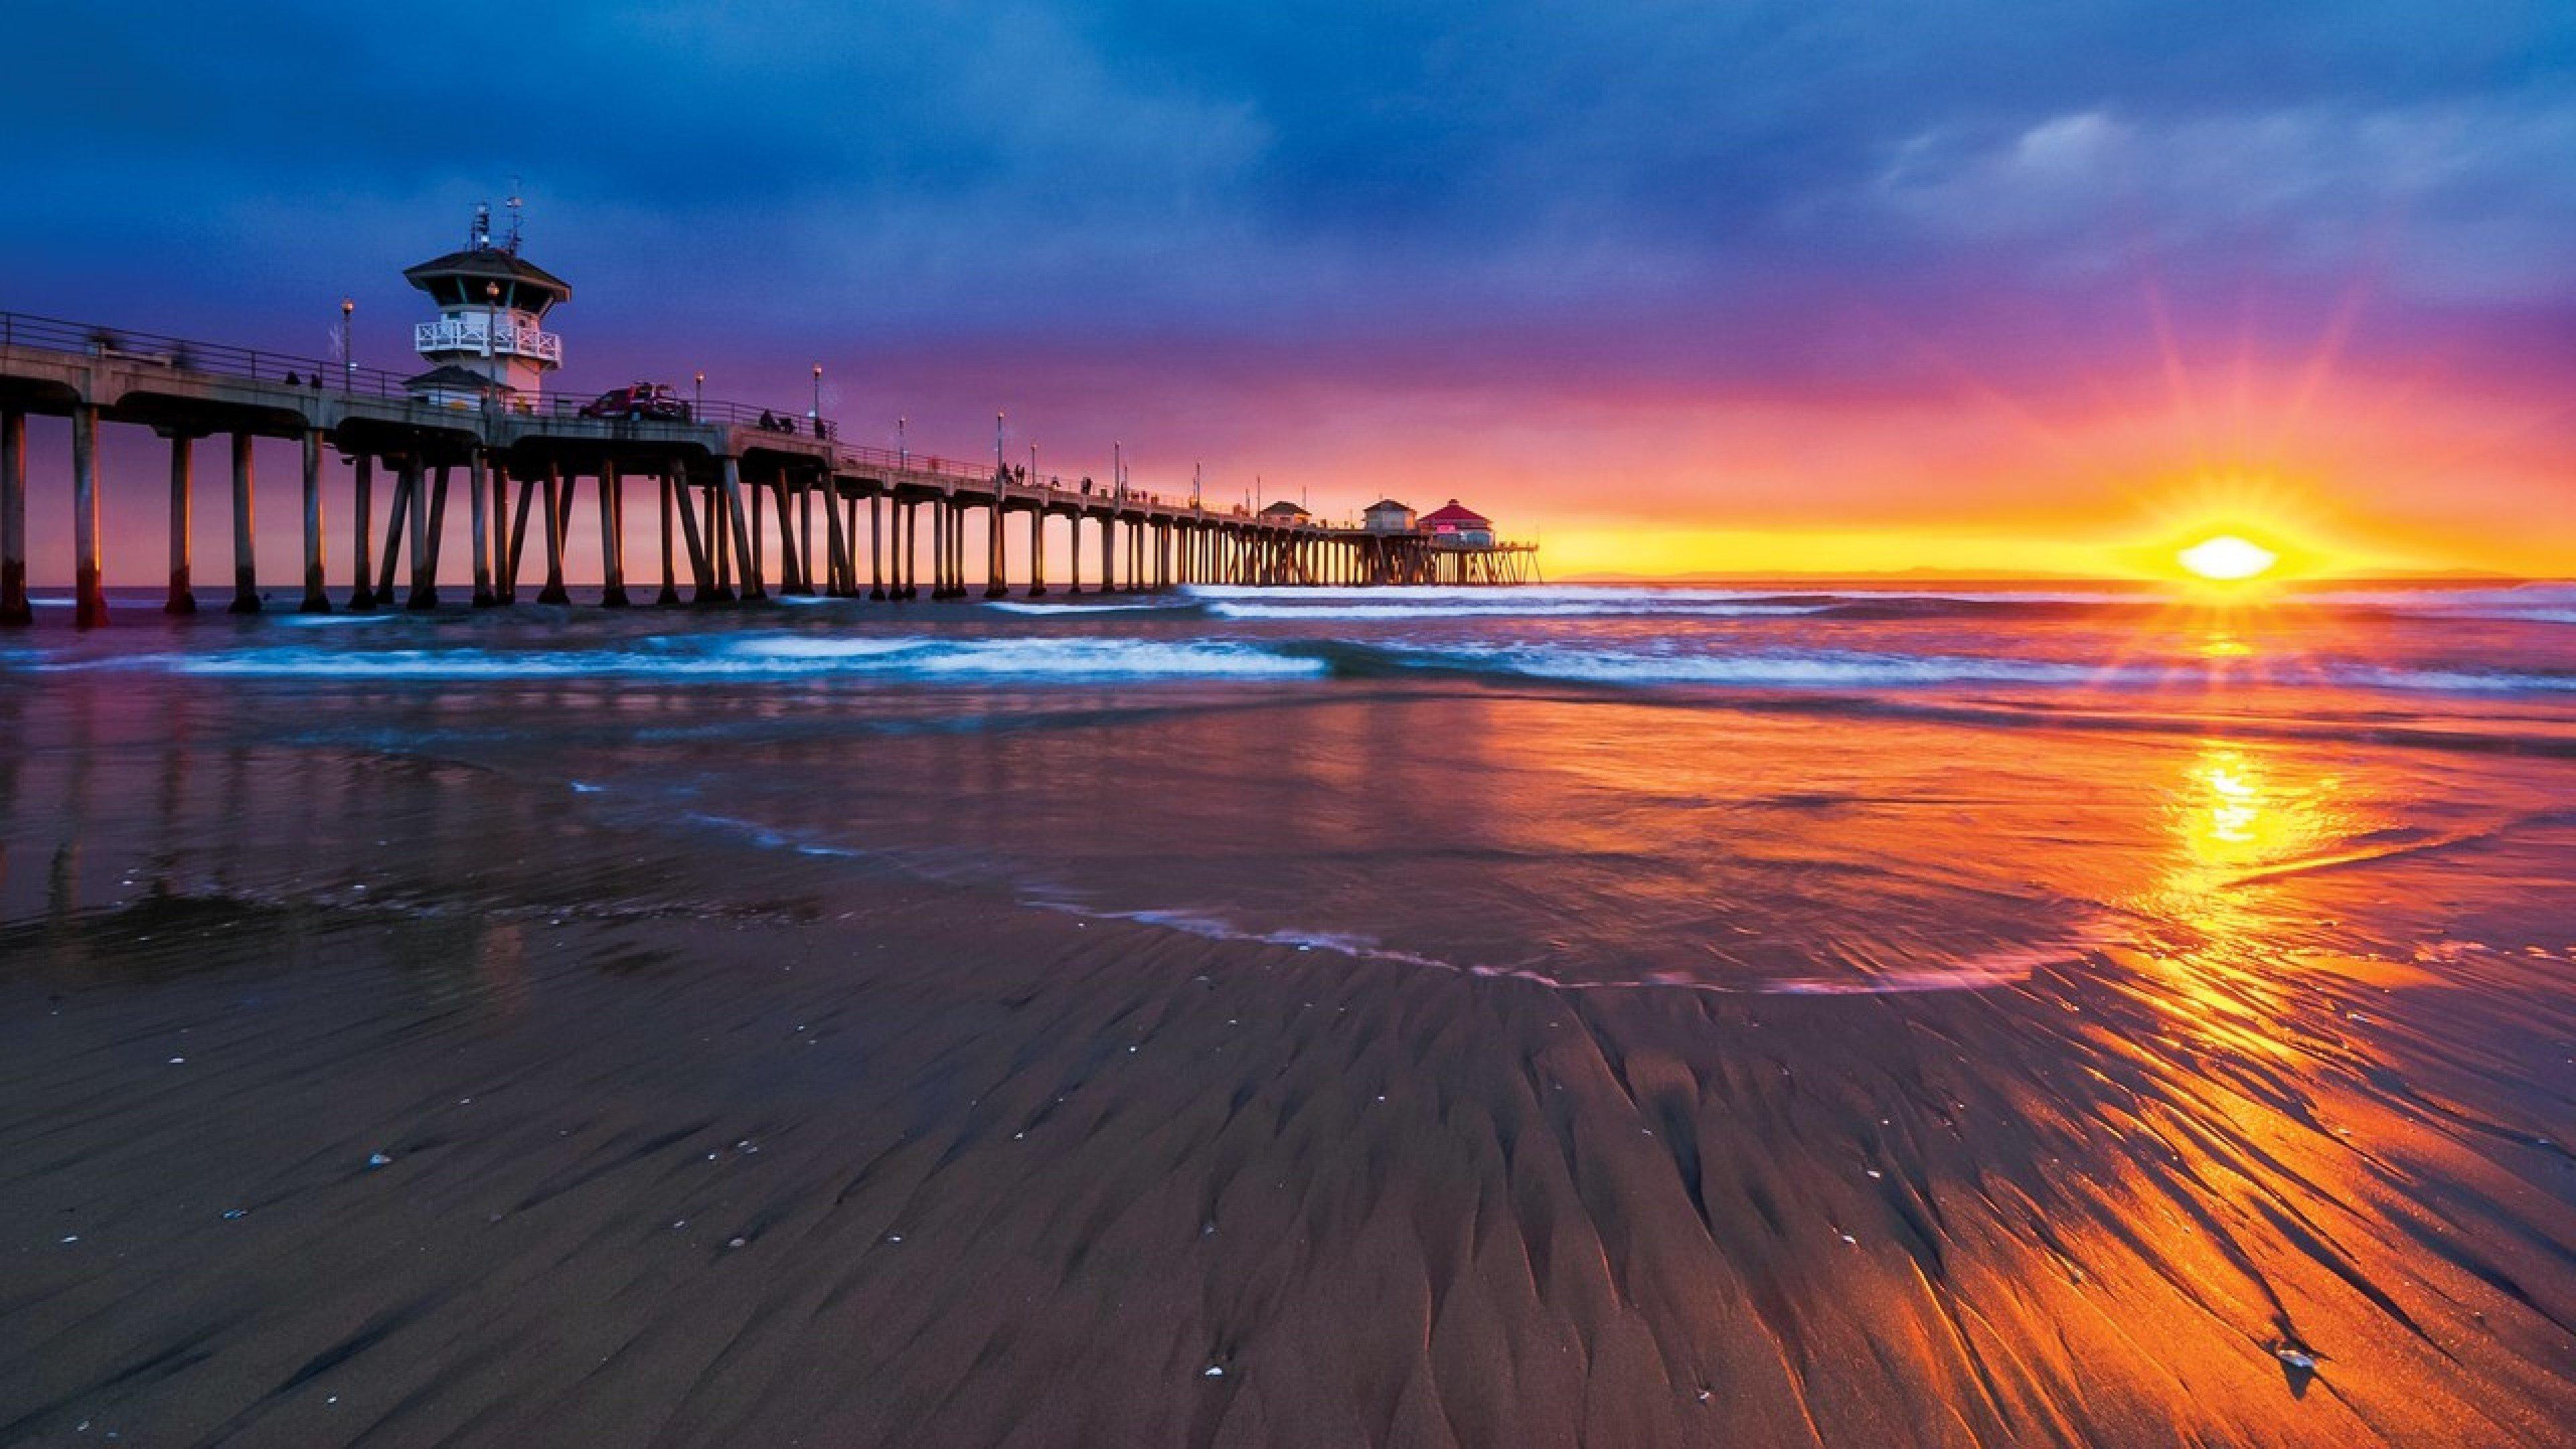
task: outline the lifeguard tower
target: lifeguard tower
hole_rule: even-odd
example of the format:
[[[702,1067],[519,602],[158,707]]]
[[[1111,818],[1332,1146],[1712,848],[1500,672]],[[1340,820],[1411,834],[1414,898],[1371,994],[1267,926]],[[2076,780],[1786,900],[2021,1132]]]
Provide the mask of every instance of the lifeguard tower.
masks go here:
[[[437,320],[415,325],[415,349],[430,369],[405,383],[414,395],[438,405],[480,407],[488,398],[495,407],[532,411],[542,394],[544,376],[562,366],[561,338],[540,325],[551,307],[570,299],[569,285],[520,256],[516,197],[511,198],[511,234],[498,246],[492,240],[488,205],[477,205],[467,247],[405,270],[406,280],[428,293],[441,312]]]

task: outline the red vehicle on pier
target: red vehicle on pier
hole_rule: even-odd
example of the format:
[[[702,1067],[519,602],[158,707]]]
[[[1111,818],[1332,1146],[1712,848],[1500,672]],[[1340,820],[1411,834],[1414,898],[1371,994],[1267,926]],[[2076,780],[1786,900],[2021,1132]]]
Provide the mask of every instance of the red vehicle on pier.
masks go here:
[[[579,409],[581,417],[615,420],[653,420],[687,422],[693,417],[690,404],[676,395],[668,385],[639,383],[610,390]]]

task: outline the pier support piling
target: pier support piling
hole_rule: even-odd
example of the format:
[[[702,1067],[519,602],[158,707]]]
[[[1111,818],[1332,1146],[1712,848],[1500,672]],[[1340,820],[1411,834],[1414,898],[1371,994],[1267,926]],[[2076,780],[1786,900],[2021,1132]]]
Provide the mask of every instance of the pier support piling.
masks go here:
[[[95,628],[108,622],[103,585],[103,565],[97,459],[98,409],[83,404],[72,411],[72,448],[75,549],[75,620],[77,628]]]
[[[730,540],[741,563],[742,586],[739,596],[746,601],[761,601],[767,599],[756,535],[757,519],[745,505],[738,457],[725,457],[721,463],[721,487],[729,523]]]
[[[233,541],[235,590],[229,611],[235,614],[259,613],[261,604],[257,586],[254,544],[254,488],[252,439],[249,434],[237,432],[231,435]]]
[[[545,524],[546,576],[537,601],[546,604],[568,604],[569,600],[564,581],[563,560],[566,511],[569,501],[560,463],[549,459],[543,485],[543,505],[546,513]]]
[[[706,491],[709,546],[713,553],[718,599],[729,602],[736,598],[733,520],[720,484],[710,484]]]
[[[869,531],[871,575],[870,600],[883,601],[888,597],[885,582],[883,536],[884,520],[882,507],[884,500],[881,494],[871,493],[868,498],[869,510]]]
[[[416,469],[410,457],[406,455],[397,461],[396,481],[389,509],[382,556],[378,566],[375,594],[379,604],[389,607],[395,602],[394,578],[401,554],[409,516],[414,500]]]
[[[299,613],[328,613],[332,609],[326,590],[324,523],[322,488],[324,433],[308,427],[301,435],[302,493],[303,591]]]
[[[806,571],[808,558],[807,540],[801,530],[797,504],[790,494],[801,494],[801,485],[794,484],[782,473],[771,486],[779,527],[779,575],[781,596],[804,596],[813,593]]]
[[[602,553],[602,607],[627,608],[630,602],[624,583],[622,521],[622,473],[613,459],[603,461],[597,481]]]
[[[372,481],[374,459],[371,454],[360,453],[353,460],[352,504],[353,542],[352,588],[348,606],[354,610],[370,610],[376,606],[373,571],[373,514]]]
[[[659,536],[661,583],[656,598],[656,607],[667,608],[678,606],[681,602],[677,587],[675,549],[675,496],[679,487],[672,471],[666,468],[658,475],[659,503]]]
[[[193,436],[181,430],[170,434],[169,581],[164,613],[176,616],[194,615],[197,610],[192,588]]]
[[[828,472],[823,480],[824,506],[827,528],[827,595],[838,598],[856,596],[855,575],[848,538],[842,524],[841,501]]]
[[[812,576],[813,550],[812,517],[813,486],[810,481],[800,479],[796,485],[797,517],[795,532],[795,552],[797,560],[798,592],[809,596],[817,593]],[[827,555],[827,568],[831,562]]]
[[[15,409],[0,411],[0,625],[25,625],[32,622],[32,611],[27,595],[25,479],[25,413]]]
[[[531,476],[520,479],[518,499],[501,560],[500,594],[503,599],[512,603],[516,602],[518,581],[521,576],[528,525],[538,489],[537,481]]]
[[[947,572],[950,598],[964,598],[967,593],[964,581],[964,566],[967,555],[965,544],[966,505],[952,497],[947,506],[949,513]]]
[[[31,624],[36,614],[26,600],[26,414],[12,408],[0,416],[0,624]]]
[[[897,534],[898,552],[898,569],[901,582],[899,597],[908,601],[919,597],[918,578],[921,504],[916,501],[898,500],[900,523]]]
[[[712,561],[709,541],[713,520],[709,519],[709,534],[702,534],[695,511],[692,485],[674,469],[672,476],[674,485],[673,499],[691,566],[693,585],[693,603],[700,605],[710,604],[718,600],[717,577]]]
[[[426,535],[416,553],[413,590],[406,608],[426,611],[437,607],[437,585],[445,540],[444,515],[449,495],[451,465],[442,462],[436,467],[429,486],[425,526]]]
[[[954,597],[956,591],[954,561],[956,555],[957,531],[963,520],[962,514],[945,498],[930,505],[934,515],[933,598]]]
[[[888,591],[890,600],[901,601],[908,597],[906,590],[910,575],[907,561],[910,550],[910,534],[908,526],[909,507],[900,496],[890,492],[887,497],[888,531]]]
[[[409,497],[409,522],[410,582],[405,604],[407,610],[426,611],[436,608],[432,551],[435,531],[432,525],[434,504],[428,493],[423,460],[416,454],[405,459],[403,492]]]
[[[503,577],[504,571],[511,565],[509,537],[509,478],[506,463],[484,448],[482,455],[489,492],[489,518],[491,561],[494,572],[493,593],[495,603],[505,605],[515,601],[515,575]]]
[[[490,497],[490,464],[487,452],[479,446],[470,452],[468,482],[472,539],[472,608],[495,607],[499,601],[493,586],[492,556],[493,552],[492,522],[495,512]]]
[[[1002,598],[1009,592],[1004,580],[1005,560],[1003,518],[1004,512],[998,483],[996,497],[988,509],[987,574],[984,596],[988,598]]]

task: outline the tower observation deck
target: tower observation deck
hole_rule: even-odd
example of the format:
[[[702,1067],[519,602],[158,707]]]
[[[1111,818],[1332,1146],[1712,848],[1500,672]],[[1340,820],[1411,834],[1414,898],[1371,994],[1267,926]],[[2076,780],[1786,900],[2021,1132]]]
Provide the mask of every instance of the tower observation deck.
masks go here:
[[[413,346],[430,370],[406,382],[410,390],[433,404],[476,405],[488,398],[504,409],[528,411],[540,403],[545,375],[562,366],[561,338],[541,326],[548,311],[571,296],[569,285],[519,255],[516,232],[502,245],[492,242],[488,207],[478,207],[467,247],[406,269],[405,279],[428,294],[439,309],[438,319],[415,325]]]

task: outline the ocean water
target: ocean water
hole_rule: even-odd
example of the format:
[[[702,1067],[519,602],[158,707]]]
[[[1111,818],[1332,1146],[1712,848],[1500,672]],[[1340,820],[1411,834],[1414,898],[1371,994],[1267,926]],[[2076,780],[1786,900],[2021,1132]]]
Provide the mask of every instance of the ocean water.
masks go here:
[[[554,1442],[1307,1443],[2576,1445],[2576,588],[2341,589],[2222,603],[2108,589],[1796,588],[1191,592],[1077,600],[164,619],[140,596],[85,637],[54,606],[0,643],[0,1096],[0,1212],[16,1292],[0,1294],[0,1343],[25,1343],[0,1423],[75,1438]]]
[[[700,839],[733,876],[757,877],[761,862],[967,884],[1041,910],[1587,990],[1838,993],[1984,989],[2111,950],[2329,952],[2405,961],[2464,943],[2576,944],[2566,889],[2576,841],[2576,587],[2338,588],[2227,600],[2053,584],[2035,588],[1190,589],[1154,596],[896,605],[814,600],[720,611],[518,609],[165,621],[138,597],[107,631],[75,636],[49,608],[38,627],[0,639],[1,714],[22,739],[50,736],[97,755],[82,787],[115,795],[114,750],[199,766],[253,749],[354,770],[410,762],[471,767],[534,799],[664,844]],[[38,835],[60,780],[7,793],[13,837]]]

